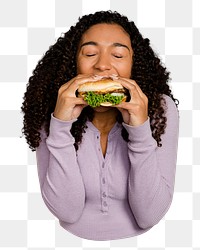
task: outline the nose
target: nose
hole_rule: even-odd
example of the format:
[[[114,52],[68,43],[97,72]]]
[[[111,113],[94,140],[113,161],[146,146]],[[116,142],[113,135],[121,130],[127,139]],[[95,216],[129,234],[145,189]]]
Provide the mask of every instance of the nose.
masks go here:
[[[95,69],[101,72],[108,71],[112,69],[112,66],[108,55],[102,54],[100,55],[99,55],[98,59],[95,64]]]

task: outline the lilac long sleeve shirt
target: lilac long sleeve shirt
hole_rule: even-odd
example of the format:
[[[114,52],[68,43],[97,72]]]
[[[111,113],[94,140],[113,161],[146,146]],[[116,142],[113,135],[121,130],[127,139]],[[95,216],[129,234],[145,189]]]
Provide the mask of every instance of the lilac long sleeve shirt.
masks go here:
[[[173,194],[177,153],[178,131],[179,121],[177,108],[172,100],[168,96],[164,96],[166,101],[166,109],[167,125],[165,134],[162,135],[162,147],[157,147],[157,143],[152,136],[149,120],[140,126],[134,127],[124,124],[120,124],[116,123],[109,134],[106,154],[104,158],[101,150],[100,139],[100,133],[97,129],[91,122],[87,122],[88,127],[83,135],[82,142],[77,152],[74,147],[74,138],[70,132],[72,124],[75,120],[66,122],[58,120],[52,116],[50,123],[50,132],[48,138],[44,132],[41,133],[42,141],[37,149],[37,161],[39,178],[43,200],[48,208],[60,220],[60,225],[73,234],[86,239],[95,240],[111,240],[135,236],[145,232],[160,221],[167,211],[171,203]],[[129,142],[124,141],[121,135],[122,125],[129,132]]]

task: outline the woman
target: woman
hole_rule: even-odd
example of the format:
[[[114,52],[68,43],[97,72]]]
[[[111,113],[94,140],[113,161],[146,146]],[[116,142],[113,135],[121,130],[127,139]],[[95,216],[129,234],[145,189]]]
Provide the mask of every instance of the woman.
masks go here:
[[[23,131],[32,150],[36,150],[38,170],[42,196],[49,210],[59,219],[61,226],[70,232],[80,237],[95,240],[111,240],[135,236],[145,232],[161,220],[171,204],[174,187],[178,134],[178,114],[176,102],[168,86],[169,74],[149,45],[149,40],[143,38],[133,22],[115,12],[105,11],[83,16],[76,25],[71,27],[45,54],[30,77],[22,108],[24,115],[24,126]],[[92,108],[81,98],[76,95],[78,87],[85,82],[98,80],[104,77],[111,77],[129,91],[130,100],[111,107],[100,107]]]

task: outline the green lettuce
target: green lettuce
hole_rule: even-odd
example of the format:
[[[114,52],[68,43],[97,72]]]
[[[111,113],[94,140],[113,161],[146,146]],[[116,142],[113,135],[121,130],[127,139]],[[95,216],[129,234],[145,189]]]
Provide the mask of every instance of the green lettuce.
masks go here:
[[[112,103],[112,105],[114,105],[119,104],[122,100],[124,96],[125,95],[111,95],[110,93],[104,94],[96,94],[93,92],[87,92],[84,97],[84,99],[88,104],[90,106],[94,108],[100,106],[101,103],[108,102]]]

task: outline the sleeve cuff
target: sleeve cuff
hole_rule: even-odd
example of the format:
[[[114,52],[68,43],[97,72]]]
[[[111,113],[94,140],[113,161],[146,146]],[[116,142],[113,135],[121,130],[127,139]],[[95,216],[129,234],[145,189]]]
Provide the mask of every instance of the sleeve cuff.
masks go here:
[[[125,123],[122,123],[122,124],[127,131],[129,135],[129,140],[132,145],[133,142],[134,146],[136,143],[139,148],[139,146],[143,147],[147,145],[151,145],[156,143],[155,139],[152,137],[152,133],[150,125],[150,119],[148,118],[142,125],[138,126],[131,126]]]
[[[78,119],[74,119],[70,121],[63,121],[56,118],[51,114],[50,126],[49,135],[48,140],[47,138],[48,143],[53,144],[59,146],[69,144],[74,144],[75,140],[70,131],[73,123]]]

